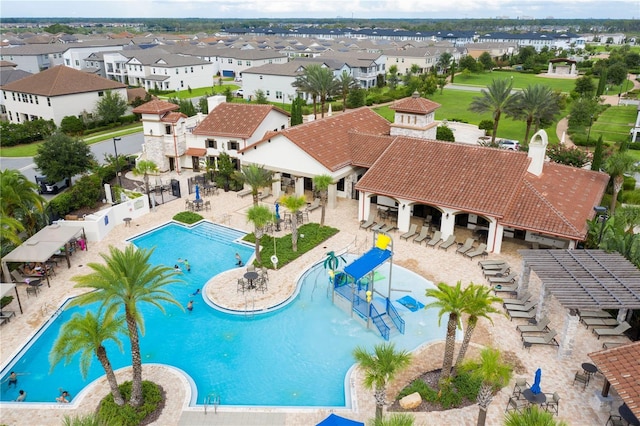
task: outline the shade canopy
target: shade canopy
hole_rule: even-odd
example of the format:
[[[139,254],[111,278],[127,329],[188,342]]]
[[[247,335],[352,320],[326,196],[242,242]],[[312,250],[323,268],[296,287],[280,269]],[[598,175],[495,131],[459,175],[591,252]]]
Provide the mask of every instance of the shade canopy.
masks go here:
[[[18,291],[17,292],[16,284],[12,283],[0,283],[0,298],[7,296],[11,296],[11,292],[13,291],[17,300],[19,308],[21,313],[23,313],[21,302]]]
[[[332,413],[325,419],[321,422],[315,426],[364,426],[363,422],[356,421],[344,418]]]
[[[46,262],[66,244],[75,237],[83,232],[83,229],[71,227],[65,227],[55,223],[44,228],[24,242],[18,247],[2,258],[2,262]]]

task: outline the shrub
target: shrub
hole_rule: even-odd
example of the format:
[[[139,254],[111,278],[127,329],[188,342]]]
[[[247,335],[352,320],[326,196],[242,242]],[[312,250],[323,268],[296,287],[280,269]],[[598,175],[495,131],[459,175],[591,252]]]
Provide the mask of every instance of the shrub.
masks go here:
[[[192,224],[197,222],[201,220],[203,220],[203,218],[200,214],[192,212],[185,211],[177,214],[172,219],[186,224]]]
[[[459,373],[454,379],[453,383],[455,387],[462,397],[472,401],[476,400],[479,390],[482,384],[482,380],[479,378],[474,378],[471,374],[467,373]]]
[[[416,379],[412,383],[401,391],[398,396],[398,400],[408,395],[418,392],[423,400],[429,401],[433,401],[437,400],[438,396],[438,392],[430,387],[428,384],[421,379]]]
[[[73,210],[73,200],[71,195],[68,191],[60,194],[51,200],[49,204],[52,212],[60,216],[64,216],[65,215]]]
[[[628,148],[631,150],[640,150],[640,142],[637,142],[633,143],[629,143]]]
[[[437,127],[436,132],[436,139],[442,141],[446,141],[455,142],[455,137],[453,132],[449,127],[445,125],[442,125]]]
[[[631,204],[640,205],[640,189],[633,189],[635,190],[626,191],[622,191],[621,194],[622,194],[621,198],[623,203],[627,204]]]
[[[76,116],[65,116],[61,121],[60,126],[60,130],[65,133],[71,135],[77,135],[81,134],[84,130],[85,126],[83,120]]]
[[[446,409],[453,407],[459,406],[462,401],[462,396],[453,385],[452,382],[446,382],[440,384],[440,394],[439,401],[443,408]]]
[[[135,122],[139,119],[137,115],[133,114],[129,115],[126,115],[119,117],[118,122],[123,125],[128,124],[134,123]]]
[[[630,176],[624,176],[623,186],[623,190],[626,191],[630,191],[635,189],[636,185],[636,179]]]
[[[0,308],[2,308],[8,305],[13,301],[14,297],[12,296],[3,296],[0,300]]]
[[[99,420],[113,424],[118,424],[124,426],[136,426],[142,424],[145,418],[163,407],[165,395],[161,387],[153,382],[147,381],[142,381],[143,404],[139,407],[135,408],[128,405],[120,406],[116,405],[111,394],[107,395],[101,402],[98,409],[98,416]],[[131,398],[132,385],[132,381],[128,381],[118,386],[126,402]]]

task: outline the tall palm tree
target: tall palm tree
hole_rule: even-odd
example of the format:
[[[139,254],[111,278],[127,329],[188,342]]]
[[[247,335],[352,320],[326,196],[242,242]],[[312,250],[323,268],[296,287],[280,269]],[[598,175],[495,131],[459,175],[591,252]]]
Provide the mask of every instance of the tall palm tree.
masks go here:
[[[32,236],[37,232],[40,225],[46,225],[46,220],[43,213],[46,200],[41,196],[37,192],[39,188],[35,182],[30,182],[23,174],[16,170],[11,169],[7,169],[0,172],[0,203],[3,215],[16,219],[23,225],[28,236]]]
[[[122,353],[123,347],[118,335],[126,331],[124,317],[116,315],[116,311],[112,310],[102,315],[101,311],[95,315],[89,311],[83,316],[78,313],[74,314],[71,319],[63,325],[49,355],[51,371],[63,358],[66,366],[74,358],[76,354],[80,352],[80,368],[82,376],[86,377],[94,355],[97,357],[105,372],[115,403],[120,406],[124,405],[124,400],[119,390],[117,380],[103,343],[110,340],[114,342]]]
[[[462,344],[460,348],[456,362],[456,367],[462,362],[469,346],[472,335],[477,325],[479,318],[487,318],[493,325],[493,321],[488,314],[495,313],[502,313],[502,311],[495,308],[492,304],[496,302],[502,302],[502,299],[491,294],[491,289],[482,285],[476,285],[471,283],[464,291],[467,298],[464,308],[464,313],[468,315],[467,321]]]
[[[332,96],[338,92],[339,88],[339,83],[330,69],[322,66],[319,64],[311,64],[304,69],[300,83],[298,83],[298,77],[292,85],[310,93],[315,96],[319,97],[321,108],[321,117],[324,117],[324,108],[327,98]],[[314,102],[314,114],[315,112],[315,100]]]
[[[372,353],[361,347],[356,347],[353,353],[355,359],[364,374],[364,384],[367,389],[374,389],[374,395],[376,402],[376,419],[382,419],[383,408],[386,403],[386,386],[395,377],[397,373],[409,366],[411,361],[411,354],[405,351],[396,351],[393,343],[383,343],[374,346],[374,352]]]
[[[567,426],[567,422],[560,420],[556,420],[551,412],[544,411],[536,406],[532,406],[525,410],[521,411],[512,411],[506,414],[503,424],[503,426]]]
[[[516,118],[526,121],[526,128],[524,140],[524,144],[528,145],[530,133],[532,128],[534,133],[538,131],[542,122],[551,122],[560,111],[559,97],[549,86],[538,84],[528,86],[516,95],[517,102],[517,106],[515,114]]]
[[[299,92],[306,93],[312,96],[314,118],[317,113],[317,99],[318,95],[317,88],[312,81],[312,76],[308,69],[311,68],[313,69],[311,65],[303,69],[302,73],[296,76],[295,81],[291,84],[294,88],[298,89]]]
[[[264,166],[260,166],[255,164],[250,164],[241,167],[241,171],[234,174],[234,180],[235,180],[242,184],[247,183],[251,188],[251,192],[254,206],[257,206],[259,201],[259,190],[262,188],[268,187],[273,183],[277,181],[274,177],[273,171],[265,169]]]
[[[299,197],[293,194],[288,196],[283,196],[281,200],[281,204],[285,206],[291,213],[291,224],[292,232],[291,236],[292,240],[292,251],[297,252],[298,229],[297,228],[297,215],[301,208],[306,205],[306,201],[305,197]]]
[[[315,188],[320,192],[321,208],[321,220],[320,225],[323,226],[324,225],[326,205],[327,203],[328,188],[333,182],[333,178],[329,175],[324,174],[322,175],[318,175],[313,177],[313,183]]]
[[[501,388],[510,380],[512,370],[510,366],[502,362],[500,352],[496,349],[486,348],[482,350],[480,357],[480,364],[478,368],[473,371],[472,375],[478,377],[483,381],[477,397],[477,401],[480,408],[477,423],[478,426],[484,426],[486,419],[486,414],[489,406],[493,399],[494,390],[494,386]]]
[[[273,215],[268,207],[260,205],[254,205],[247,210],[247,221],[254,223],[255,249],[255,253],[256,259],[260,265],[261,264],[260,245],[260,241],[264,234],[264,229],[267,224],[268,223],[273,220]]]
[[[467,304],[467,295],[461,287],[461,281],[459,280],[454,288],[443,282],[438,283],[437,288],[431,288],[426,290],[426,296],[436,299],[425,306],[425,310],[433,307],[439,308],[438,317],[440,323],[443,315],[448,314],[447,330],[443,363],[440,379],[442,381],[446,379],[450,376],[452,367],[455,347],[455,338],[456,328],[461,328],[461,316]]]
[[[346,102],[349,92],[353,89],[360,87],[358,83],[345,69],[338,78],[339,86],[339,92],[342,97],[343,103],[343,110],[347,110],[347,102]]]
[[[605,170],[610,175],[613,182],[613,193],[610,208],[610,214],[614,215],[618,196],[622,188],[624,180],[624,174],[636,169],[635,168],[634,163],[634,158],[629,155],[626,151],[618,151],[605,160]]]
[[[491,112],[494,123],[491,144],[495,142],[499,121],[503,113],[507,115],[512,115],[517,103],[517,98],[511,94],[512,86],[512,81],[508,79],[501,79],[497,80],[493,80],[491,84],[481,91],[481,97],[477,97],[473,99],[469,107],[472,112],[481,113]]]
[[[143,176],[145,184],[145,190],[148,197],[150,192],[149,183],[149,173],[158,173],[158,168],[156,164],[152,161],[148,160],[142,160],[137,162],[136,167],[132,171],[135,176]]]
[[[85,305],[93,303],[99,303],[100,309],[106,309],[106,315],[123,307],[130,341],[133,373],[132,382],[132,392],[129,404],[137,408],[142,402],[142,370],[138,328],[143,335],[145,331],[144,321],[138,306],[142,304],[150,304],[165,312],[164,307],[160,302],[167,302],[183,308],[174,298],[171,293],[163,288],[170,284],[180,282],[174,269],[163,265],[152,266],[148,261],[154,250],[135,249],[133,245],[129,245],[123,252],[115,247],[110,247],[109,253],[100,254],[106,264],[91,263],[87,265],[93,272],[86,275],[73,277],[77,288],[87,288],[97,290],[81,295],[74,301],[72,305]]]

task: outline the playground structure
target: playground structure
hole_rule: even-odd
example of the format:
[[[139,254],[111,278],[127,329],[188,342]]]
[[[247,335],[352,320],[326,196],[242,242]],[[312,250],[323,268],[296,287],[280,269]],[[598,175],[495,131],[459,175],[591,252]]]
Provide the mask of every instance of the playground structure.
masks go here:
[[[331,268],[330,275],[333,289],[332,296],[333,303],[351,313],[352,318],[362,320],[367,328],[374,324],[383,338],[388,341],[393,328],[404,334],[405,323],[390,300],[393,259],[393,240],[386,232],[375,231],[373,235],[373,247],[361,256],[344,267],[342,271],[336,271]],[[381,282],[385,277],[376,270],[385,264],[389,264],[388,278],[386,277],[386,287],[380,283],[376,286],[376,282]]]

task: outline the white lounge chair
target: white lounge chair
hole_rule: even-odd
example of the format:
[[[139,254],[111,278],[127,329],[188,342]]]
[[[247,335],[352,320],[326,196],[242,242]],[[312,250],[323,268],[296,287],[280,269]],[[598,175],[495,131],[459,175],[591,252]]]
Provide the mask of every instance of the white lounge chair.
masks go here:
[[[554,339],[557,334],[555,330],[549,330],[545,335],[541,336],[523,336],[522,341],[523,339],[523,346],[526,344],[532,345],[534,344],[538,344],[551,345],[558,346],[558,342]]]
[[[308,206],[306,210],[309,212],[312,212],[317,209],[321,207],[320,200],[319,198],[315,198],[312,203]]]
[[[375,214],[374,212],[370,212],[368,220],[365,221],[360,224],[360,228],[364,229],[368,229],[369,228],[375,224]]]
[[[535,333],[544,332],[547,328],[550,323],[549,317],[545,317],[540,320],[537,324],[533,325],[521,325],[517,326],[517,329],[521,334],[526,333]]]
[[[405,233],[400,236],[401,239],[407,239],[412,237],[416,235],[417,234],[416,230],[417,228],[417,224],[411,224],[409,230]]]
[[[475,241],[473,238],[467,238],[463,245],[459,247],[456,251],[456,253],[463,254],[471,250]]]
[[[502,300],[503,304],[508,305],[506,304],[517,305],[523,305],[527,303],[531,298],[532,297],[530,293],[529,292],[525,292],[520,298],[512,298],[504,299]]]
[[[447,240],[442,243],[439,247],[440,249],[449,250],[447,249],[456,243],[455,235],[450,235],[447,239]]]
[[[632,326],[625,321],[621,322],[614,328],[593,328],[593,332],[597,335],[598,339],[602,336],[622,336],[626,330],[628,330]]]
[[[614,326],[618,325],[618,321],[614,318],[581,318],[581,322],[588,328],[590,326]]]
[[[486,252],[487,245],[485,243],[481,243],[476,249],[473,249],[464,253],[464,256],[469,258],[471,259],[478,256],[484,255],[488,254]]]
[[[243,198],[246,196],[250,195],[252,192],[252,190],[250,189],[246,189],[242,190],[237,193],[237,197]]]
[[[504,277],[487,277],[487,279],[491,284],[510,283],[515,281],[517,277],[517,273],[511,272],[508,276]]]
[[[431,239],[427,242],[427,246],[435,247],[441,240],[442,242],[441,234],[442,236],[441,231],[436,231]]]
[[[509,311],[521,311],[526,312],[530,311],[536,307],[537,303],[538,302],[529,302],[523,305],[517,304],[505,304],[504,307]]]
[[[427,225],[426,225],[422,227],[420,233],[413,241],[415,243],[421,244],[423,240],[424,242],[428,237],[429,226]]]

